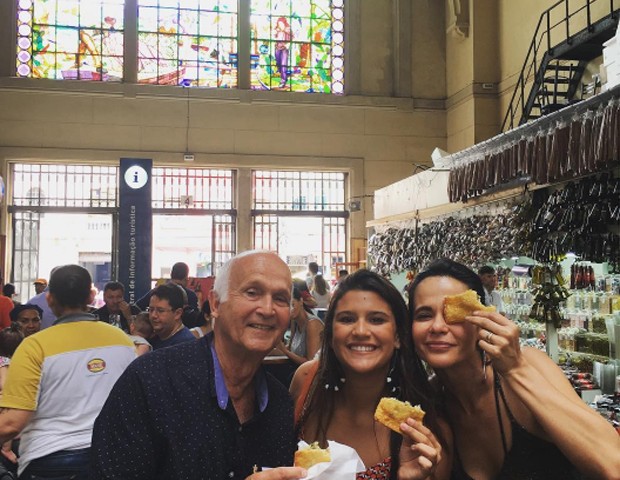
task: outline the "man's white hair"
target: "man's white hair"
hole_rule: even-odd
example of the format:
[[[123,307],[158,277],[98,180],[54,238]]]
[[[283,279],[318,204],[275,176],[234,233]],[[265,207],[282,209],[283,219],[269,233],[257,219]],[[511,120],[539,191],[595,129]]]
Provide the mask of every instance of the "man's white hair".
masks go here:
[[[235,262],[240,259],[251,255],[260,254],[278,255],[274,252],[268,250],[254,249],[242,252],[233,257],[223,264],[221,268],[217,272],[213,287],[213,290],[220,302],[224,302],[227,301],[229,290],[229,285],[230,273]]]

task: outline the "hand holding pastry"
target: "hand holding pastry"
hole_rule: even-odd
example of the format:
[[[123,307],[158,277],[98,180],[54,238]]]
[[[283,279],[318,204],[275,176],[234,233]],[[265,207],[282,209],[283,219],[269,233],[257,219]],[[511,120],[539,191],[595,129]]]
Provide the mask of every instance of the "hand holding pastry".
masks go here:
[[[398,480],[419,480],[428,478],[434,474],[436,469],[442,458],[442,448],[432,431],[427,428],[419,421],[409,418],[401,425],[400,430],[404,437],[399,456],[400,464],[398,475]]]
[[[512,369],[521,365],[523,360],[519,343],[520,333],[519,329],[516,324],[498,313],[492,312],[477,311],[465,318],[467,321],[479,327],[479,346],[486,352],[488,359],[490,359],[494,367],[499,373],[506,374]]]
[[[400,425],[405,422],[408,418],[412,418],[421,422],[423,420],[425,413],[418,405],[413,406],[408,402],[404,402],[394,398],[383,397],[380,401],[375,411],[374,418],[396,432],[401,434]]]
[[[480,301],[477,294],[474,290],[469,290],[457,295],[447,295],[444,300],[444,318],[446,323],[449,324],[464,322],[466,316],[470,315],[475,311],[495,311],[495,306],[484,306]]]

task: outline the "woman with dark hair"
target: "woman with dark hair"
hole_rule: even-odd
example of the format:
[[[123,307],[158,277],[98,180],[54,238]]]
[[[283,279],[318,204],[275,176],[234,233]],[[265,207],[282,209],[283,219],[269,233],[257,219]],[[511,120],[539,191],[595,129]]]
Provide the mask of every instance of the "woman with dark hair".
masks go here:
[[[305,306],[310,309],[313,309],[317,307],[316,301],[312,295],[307,284],[305,280],[293,278],[293,285],[299,292],[301,296]]]
[[[282,340],[276,348],[290,359],[294,364],[299,365],[309,360],[313,359],[319,350],[321,341],[321,337],[324,327],[322,320],[315,316],[312,311],[305,305],[300,291],[295,287],[293,289],[293,297],[291,303],[291,336],[287,346]]]
[[[19,305],[19,303],[16,299],[17,294],[15,285],[10,283],[5,283],[2,289],[2,295],[8,298],[12,301],[15,306]]]
[[[10,327],[6,327],[0,331],[0,357],[6,358],[10,359],[21,342],[24,338],[24,334],[22,332],[19,324],[13,323]]]
[[[318,308],[324,309],[328,308],[331,297],[328,284],[324,278],[321,274],[317,274],[314,279],[312,288],[311,293],[316,302]]]
[[[190,332],[197,338],[201,338],[211,332],[213,328],[211,312],[209,301],[205,300],[202,305],[199,315],[196,322],[196,327],[190,328]]]
[[[618,479],[620,474],[620,438],[610,425],[578,397],[560,369],[544,352],[519,345],[519,329],[514,323],[496,312],[475,312],[458,323],[446,323],[443,312],[445,296],[459,294],[471,289],[484,299],[483,286],[477,274],[465,266],[444,258],[433,263],[415,278],[409,290],[409,309],[413,322],[413,339],[418,354],[436,373],[434,380],[443,404],[443,413],[451,425],[454,438],[454,456],[453,479],[489,479],[500,478],[562,480],[576,478],[576,468],[589,478]]]
[[[368,469],[359,473],[356,479],[398,479],[447,478],[449,459],[433,432],[443,438],[448,432],[444,423],[441,430],[430,395],[430,387],[422,364],[414,352],[405,302],[396,288],[386,280],[369,270],[361,269],[346,278],[335,292],[326,315],[321,357],[317,360],[305,363],[297,370],[290,389],[296,403],[296,420],[300,438],[309,443],[317,441],[324,447],[329,439],[354,448]],[[425,425],[412,419],[401,425],[401,436],[374,420],[374,411],[382,397],[394,397],[421,406],[426,412]]]

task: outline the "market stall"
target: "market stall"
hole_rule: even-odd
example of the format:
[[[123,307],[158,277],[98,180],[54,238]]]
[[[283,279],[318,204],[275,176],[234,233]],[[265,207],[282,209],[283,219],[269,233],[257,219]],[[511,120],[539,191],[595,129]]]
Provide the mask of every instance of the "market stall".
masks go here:
[[[403,271],[413,275],[434,259],[448,257],[475,268],[488,264],[498,267],[499,285],[508,316],[520,325],[524,342],[544,344],[552,358],[573,368],[577,366],[582,377],[571,369],[567,374],[580,392],[614,392],[620,361],[620,279],[620,86],[442,159],[442,168],[434,168],[375,192],[375,220],[369,222],[369,264],[381,274],[394,278],[404,278]]]

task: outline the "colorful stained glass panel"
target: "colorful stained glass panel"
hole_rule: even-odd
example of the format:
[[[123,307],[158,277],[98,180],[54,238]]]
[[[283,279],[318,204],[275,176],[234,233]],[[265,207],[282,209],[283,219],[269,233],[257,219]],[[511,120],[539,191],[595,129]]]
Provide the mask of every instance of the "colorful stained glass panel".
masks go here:
[[[139,83],[228,88],[237,88],[237,0],[138,0],[138,79]]]
[[[252,62],[251,71],[251,89],[303,92],[314,92],[344,94],[344,67],[343,0],[251,0],[251,57],[257,60]]]
[[[19,0],[17,10],[17,44],[16,67],[17,75],[22,77],[106,81],[121,81],[123,76],[123,46],[124,0]]]

